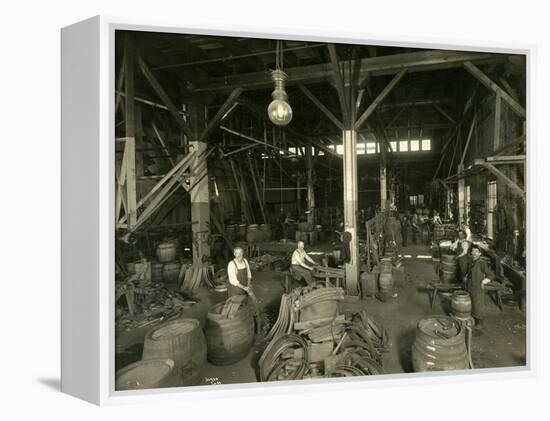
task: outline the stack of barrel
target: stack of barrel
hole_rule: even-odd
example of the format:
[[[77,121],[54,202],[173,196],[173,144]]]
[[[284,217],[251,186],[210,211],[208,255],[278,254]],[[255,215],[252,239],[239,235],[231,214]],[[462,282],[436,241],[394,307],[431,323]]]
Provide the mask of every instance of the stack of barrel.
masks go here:
[[[457,234],[457,230],[455,226],[451,224],[448,224],[444,225],[444,238],[449,240],[453,240],[456,238]]]
[[[298,229],[296,232],[296,241],[302,241],[306,244],[312,245],[317,242],[318,230],[316,230],[312,223],[305,222],[299,222],[298,225]]]
[[[160,243],[159,243],[156,249],[156,255],[159,262],[152,263],[151,268],[151,277],[154,282],[163,282],[167,284],[172,284],[177,283],[181,267],[180,262],[176,259],[177,251],[177,240],[166,240]]]
[[[383,302],[387,301],[387,299],[391,297],[393,290],[394,285],[393,276],[393,268],[392,259],[388,257],[383,257],[380,262],[379,267],[378,287],[378,292],[376,295],[379,300]]]
[[[457,282],[457,260],[456,255],[452,254],[441,254],[440,277],[441,282],[448,284]]]
[[[206,329],[207,355],[208,360],[213,364],[219,366],[229,365],[238,362],[247,356],[254,342],[254,329],[255,325],[253,315],[253,311],[246,301],[246,296],[236,296],[217,304],[208,311]]]
[[[178,319],[165,323],[150,330],[145,337],[142,360],[123,368],[116,373],[115,390],[147,389],[162,387],[189,386],[202,384],[204,380],[204,373],[206,362],[206,341],[202,330],[199,321],[195,319]]]

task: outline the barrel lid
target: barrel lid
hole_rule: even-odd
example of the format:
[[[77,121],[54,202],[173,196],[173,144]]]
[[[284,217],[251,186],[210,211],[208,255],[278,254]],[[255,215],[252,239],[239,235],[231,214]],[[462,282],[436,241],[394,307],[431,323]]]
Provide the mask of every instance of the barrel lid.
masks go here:
[[[154,330],[151,334],[151,338],[155,340],[168,336],[172,336],[177,335],[186,334],[200,326],[199,321],[195,319],[180,319],[169,322],[154,329]]]
[[[420,331],[433,338],[440,339],[446,339],[454,337],[460,334],[461,330],[460,326],[457,321],[450,317],[441,315],[442,316],[435,316],[426,318],[419,321],[418,328]]]

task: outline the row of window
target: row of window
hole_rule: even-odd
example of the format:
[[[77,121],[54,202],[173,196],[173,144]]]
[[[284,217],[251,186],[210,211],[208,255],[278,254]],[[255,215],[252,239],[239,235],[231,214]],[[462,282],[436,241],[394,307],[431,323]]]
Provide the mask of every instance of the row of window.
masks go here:
[[[431,151],[431,139],[423,139],[421,140],[411,140],[389,141],[392,152],[406,152]],[[373,154],[380,153],[379,142],[367,142],[365,143],[358,143],[356,147],[357,155]],[[333,150],[338,154],[343,155],[344,151],[343,145],[328,145],[327,147]],[[296,147],[289,147],[288,149],[290,153],[297,154],[298,152]],[[323,151],[318,151],[320,156],[324,155]]]

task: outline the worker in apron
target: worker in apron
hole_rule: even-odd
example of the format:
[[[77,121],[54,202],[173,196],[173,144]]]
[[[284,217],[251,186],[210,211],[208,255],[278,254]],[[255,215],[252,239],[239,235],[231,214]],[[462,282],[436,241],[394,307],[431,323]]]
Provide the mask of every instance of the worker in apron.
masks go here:
[[[249,264],[243,256],[243,250],[241,247],[237,247],[233,250],[235,258],[229,262],[227,267],[228,281],[229,279],[228,292],[229,296],[242,295],[247,295],[251,288],[251,281],[252,277]]]
[[[480,258],[481,256],[481,251],[477,245],[473,245],[471,248],[471,261],[469,271],[470,273],[468,285],[468,290],[470,294],[472,302],[472,315],[474,318],[477,327],[482,327],[483,313],[484,285],[495,279],[495,275],[487,262]]]

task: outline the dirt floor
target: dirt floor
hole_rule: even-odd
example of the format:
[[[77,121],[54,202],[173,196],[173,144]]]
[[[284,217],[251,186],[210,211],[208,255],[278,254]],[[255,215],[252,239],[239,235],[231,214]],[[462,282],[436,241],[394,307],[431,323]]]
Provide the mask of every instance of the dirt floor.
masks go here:
[[[412,372],[411,347],[414,340],[418,321],[430,314],[448,314],[450,310],[450,298],[437,296],[432,310],[425,285],[436,279],[428,245],[411,245],[399,251],[403,255],[404,277],[395,283],[395,295],[385,303],[373,298],[369,298],[355,302],[345,302],[341,304],[341,310],[357,310],[364,309],[383,325],[389,333],[391,345],[389,350],[383,357],[385,373],[401,373]],[[485,317],[483,329],[474,331],[472,347],[472,358],[475,368],[487,368],[520,366],[525,365],[526,345],[526,324],[525,313],[517,307],[505,307],[502,313],[490,297],[486,295],[485,304]],[[230,366],[219,367],[206,363],[205,384],[224,384],[257,382],[257,362],[265,345],[259,339],[246,358]],[[276,320],[281,296],[284,291],[284,276],[278,272],[253,272],[253,287],[265,318],[272,323]],[[116,348],[116,361],[117,369],[140,359],[144,336],[148,328],[117,333]],[[226,293],[221,293],[210,290],[202,290],[199,295],[200,302],[183,315],[187,317],[194,317],[204,323],[208,309],[214,304],[226,299]]]

